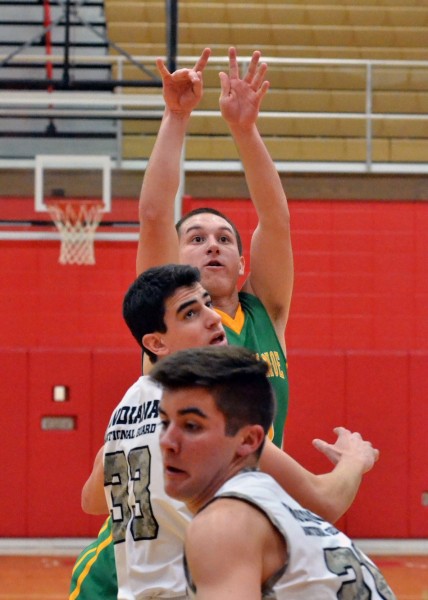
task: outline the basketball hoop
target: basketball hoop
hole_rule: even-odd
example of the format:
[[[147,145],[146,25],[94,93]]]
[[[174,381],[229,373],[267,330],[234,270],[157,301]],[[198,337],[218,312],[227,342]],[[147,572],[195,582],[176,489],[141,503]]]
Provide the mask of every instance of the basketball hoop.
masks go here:
[[[103,204],[99,201],[77,200],[52,200],[45,203],[61,237],[61,245],[59,261],[62,264],[91,265],[95,264],[94,242],[95,236],[95,232],[102,218],[103,210]]]

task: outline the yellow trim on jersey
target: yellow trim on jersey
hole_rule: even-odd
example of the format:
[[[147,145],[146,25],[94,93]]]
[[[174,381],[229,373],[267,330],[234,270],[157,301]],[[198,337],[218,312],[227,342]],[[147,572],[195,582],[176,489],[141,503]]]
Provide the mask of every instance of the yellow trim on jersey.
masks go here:
[[[215,311],[221,316],[222,323],[228,327],[237,334],[240,334],[244,325],[245,319],[245,315],[239,302],[238,308],[236,312],[235,317],[232,317],[219,309],[215,307]]]
[[[78,578],[76,585],[76,587],[69,597],[69,600],[76,600],[81,591],[81,587],[91,568],[101,551],[106,547],[113,542],[112,533],[96,548],[96,554],[89,560],[84,569]],[[84,555],[87,556],[92,550],[92,549]]]
[[[237,334],[240,334],[244,325],[245,319],[245,314],[242,307],[240,302],[234,318],[217,308],[213,308],[221,317],[222,324],[228,327]],[[268,437],[272,442],[274,435],[274,429],[272,425],[268,433]]]
[[[89,554],[96,552],[97,548],[97,547],[93,546],[95,547],[89,549],[84,555],[82,555],[80,559],[74,566],[72,573],[76,572],[75,571],[85,559]],[[101,528],[98,533],[98,537],[99,536],[108,528],[109,522],[110,517],[107,517],[107,518],[101,527]]]
[[[92,554],[96,553],[97,549],[97,547],[93,547],[86,552],[75,565],[72,571],[72,574],[75,574],[74,573],[83,561],[91,554]]]

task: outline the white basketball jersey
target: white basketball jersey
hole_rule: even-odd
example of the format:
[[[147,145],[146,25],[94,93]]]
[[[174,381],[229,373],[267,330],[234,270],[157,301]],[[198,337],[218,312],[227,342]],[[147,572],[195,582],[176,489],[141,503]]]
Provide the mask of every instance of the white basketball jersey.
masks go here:
[[[228,481],[218,490],[213,501],[223,497],[233,497],[249,503],[260,509],[283,536],[286,542],[288,559],[284,567],[263,586],[262,598],[266,600],[335,600],[339,598],[349,600],[395,600],[395,596],[378,569],[371,560],[355,547],[350,539],[332,525],[313,513],[305,509],[289,496],[269,475],[256,471],[243,471]],[[194,595],[195,589],[190,574],[187,572],[189,590]]]
[[[160,421],[158,412],[161,390],[148,376],[142,376],[127,392],[113,413],[105,435],[104,458],[105,490],[107,501],[112,518],[112,527],[118,582],[118,600],[148,598],[180,598],[185,596],[186,586],[182,563],[184,530],[191,517],[184,504],[169,498],[164,491],[162,463],[159,445],[159,433]]]

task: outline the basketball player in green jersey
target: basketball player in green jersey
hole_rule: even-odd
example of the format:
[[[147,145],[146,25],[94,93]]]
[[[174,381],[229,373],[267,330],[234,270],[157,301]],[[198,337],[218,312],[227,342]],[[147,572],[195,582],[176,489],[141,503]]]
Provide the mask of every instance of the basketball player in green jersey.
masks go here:
[[[258,130],[256,123],[261,103],[269,87],[265,77],[267,66],[260,61],[260,52],[254,52],[245,75],[241,78],[235,48],[229,49],[229,71],[220,73],[220,111],[228,125],[242,163],[249,192],[258,217],[258,224],[252,236],[250,248],[250,270],[242,287],[238,291],[238,280],[244,273],[245,266],[239,234],[233,222],[218,212],[202,209],[185,215],[176,228],[174,221],[174,206],[180,178],[180,161],[187,127],[192,111],[203,97],[202,73],[210,54],[209,49],[205,49],[194,69],[181,69],[170,75],[161,59],[157,64],[163,80],[163,91],[166,107],[158,135],[143,181],[139,204],[140,231],[137,261],[138,274],[151,266],[177,261],[199,267],[202,284],[210,294],[215,308],[219,310],[230,342],[246,345],[269,363],[271,379],[278,398],[279,410],[274,429],[274,442],[281,447],[288,402],[288,387],[285,345],[285,330],[288,317],[294,278],[290,228],[290,217],[286,198],[279,175]]]

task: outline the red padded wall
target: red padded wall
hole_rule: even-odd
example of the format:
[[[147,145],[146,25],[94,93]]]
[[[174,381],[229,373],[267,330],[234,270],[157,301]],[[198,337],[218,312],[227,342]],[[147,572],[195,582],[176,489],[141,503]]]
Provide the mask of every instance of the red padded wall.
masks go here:
[[[307,352],[290,350],[288,354],[290,389],[290,407],[285,429],[284,444],[285,450],[306,468],[317,473],[325,472],[331,469],[331,463],[312,446],[312,439],[319,438],[332,442],[336,439],[333,429],[338,426],[346,426],[346,408],[343,400],[345,396],[345,355],[339,352],[333,353],[311,351]],[[345,518],[338,523],[343,529],[345,526]]]
[[[347,364],[347,387],[346,402],[349,427],[362,432],[381,452],[380,460],[373,471],[366,478],[358,496],[347,516],[348,533],[355,537],[407,537],[409,533],[408,502],[409,419],[408,370],[409,361],[406,353],[349,353]]]
[[[87,350],[71,349],[66,350],[56,349],[35,349],[30,352],[28,441],[30,450],[28,456],[29,521],[28,536],[73,536],[85,535],[90,517],[81,514],[80,505],[80,493],[83,481],[81,476],[82,472],[89,474],[91,465],[91,422],[90,418],[91,396],[91,353]],[[54,430],[41,430],[41,419],[47,416],[61,416],[76,417],[76,428],[70,431]],[[52,400],[52,389],[54,385],[65,385],[69,387],[70,393],[68,401],[59,403]]]
[[[28,450],[28,418],[27,414],[28,406],[27,398],[28,384],[28,356],[26,350],[10,349],[2,349],[0,353],[0,383],[2,440],[1,451],[1,472],[2,490],[0,494],[0,536],[26,536],[28,532],[28,472],[26,459]]]
[[[96,349],[93,353],[93,394],[91,410],[91,421],[93,425],[92,438],[92,451],[94,455],[102,444],[107,424],[114,409],[132,383],[138,379],[142,372],[141,357],[141,351],[135,342],[133,348],[116,350],[112,349]]]
[[[290,395],[291,399],[289,413],[285,430],[284,445],[287,450],[292,449],[294,457],[312,469],[319,471],[329,466],[325,458],[311,447],[312,438],[319,437],[329,440],[335,439],[333,432],[334,427],[345,424],[346,414],[343,399],[345,395],[345,356],[341,353],[290,351],[288,358],[289,363]]]
[[[64,347],[132,347],[132,339],[123,321],[121,312],[123,295],[135,277],[135,243],[109,243],[99,242],[95,251],[97,263],[89,266],[63,265],[58,264],[59,242],[42,240],[38,241],[0,241],[0,270],[2,281],[0,292],[0,313],[3,317],[0,332],[0,346],[23,347],[57,346]]]
[[[359,496],[344,521],[352,536],[428,537],[427,507],[421,503],[428,491],[427,454],[428,425],[426,396],[428,385],[428,205],[422,202],[290,201],[296,277],[287,336],[291,396],[285,447],[307,467],[323,472],[329,463],[310,446],[313,437],[333,438],[332,427],[342,424],[360,431],[380,447],[382,457],[371,474],[366,475]],[[55,241],[0,241],[0,246],[0,317],[0,359],[4,468],[15,494],[0,494],[0,512],[8,517],[0,525],[0,535],[95,535],[100,521],[82,514],[80,507],[80,489],[90,470],[112,408],[140,372],[139,350],[121,318],[122,295],[135,277],[136,242],[96,242],[96,265],[84,267],[58,265],[59,243]],[[249,241],[256,222],[256,213],[247,199],[212,200],[186,198],[185,209],[211,204],[235,220],[242,234],[248,264]],[[39,419],[48,411],[53,415],[68,411],[77,416],[77,431],[41,432]],[[70,403],[55,405],[50,398],[52,384],[68,382],[72,392]]]
[[[408,465],[409,499],[408,513],[410,522],[409,527],[409,536],[414,537],[428,537],[428,459],[428,360],[428,353],[412,353],[410,361],[409,404],[409,451],[407,457]]]

